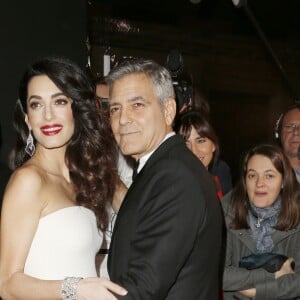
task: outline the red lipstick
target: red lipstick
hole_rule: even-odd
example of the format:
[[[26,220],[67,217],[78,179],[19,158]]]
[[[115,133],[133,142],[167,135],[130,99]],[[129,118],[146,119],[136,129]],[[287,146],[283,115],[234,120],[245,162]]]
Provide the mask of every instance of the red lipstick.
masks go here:
[[[59,124],[54,124],[50,125],[47,125],[43,126],[40,128],[43,134],[47,136],[50,136],[58,134],[58,133],[62,130],[63,126]]]

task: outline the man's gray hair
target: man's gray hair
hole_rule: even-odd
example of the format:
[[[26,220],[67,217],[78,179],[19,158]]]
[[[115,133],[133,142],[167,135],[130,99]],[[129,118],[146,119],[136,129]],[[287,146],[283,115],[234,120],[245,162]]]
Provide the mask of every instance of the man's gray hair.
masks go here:
[[[134,74],[145,74],[152,82],[155,89],[156,95],[162,105],[169,97],[175,99],[175,94],[172,79],[170,74],[168,70],[164,67],[152,60],[136,59],[126,60],[119,65],[112,69],[106,78],[110,89],[115,81],[127,75]]]

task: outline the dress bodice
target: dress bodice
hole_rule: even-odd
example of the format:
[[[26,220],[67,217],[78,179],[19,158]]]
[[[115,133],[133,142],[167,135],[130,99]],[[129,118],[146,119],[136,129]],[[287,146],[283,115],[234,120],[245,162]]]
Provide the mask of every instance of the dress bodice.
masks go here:
[[[91,210],[81,206],[72,206],[58,210],[43,217],[40,220],[25,263],[24,273],[40,279],[59,280],[63,279],[67,276],[86,277],[96,277],[95,257],[100,247],[103,237],[101,231],[98,230],[94,213]]]

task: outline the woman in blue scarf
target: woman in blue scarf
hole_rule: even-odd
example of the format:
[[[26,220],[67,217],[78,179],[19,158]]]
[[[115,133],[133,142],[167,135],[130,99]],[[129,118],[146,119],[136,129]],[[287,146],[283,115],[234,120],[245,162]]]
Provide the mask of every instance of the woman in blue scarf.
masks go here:
[[[265,300],[288,299],[300,299],[300,290],[299,286],[300,276],[300,197],[299,186],[292,168],[280,147],[264,144],[252,148],[246,155],[243,161],[241,179],[233,191],[231,198],[223,199],[222,203],[224,210],[227,228],[226,259],[225,257],[223,280],[224,299],[261,299]]]

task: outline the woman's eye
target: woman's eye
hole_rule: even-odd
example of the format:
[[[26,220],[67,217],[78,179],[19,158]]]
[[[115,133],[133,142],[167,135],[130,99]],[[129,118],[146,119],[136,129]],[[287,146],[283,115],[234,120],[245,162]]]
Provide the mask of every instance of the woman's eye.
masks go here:
[[[255,179],[256,178],[256,174],[253,174],[251,173],[247,175],[247,178],[251,180],[251,179]]]
[[[41,107],[42,106],[41,103],[37,102],[31,102],[29,105],[31,109],[37,109]]]
[[[56,99],[55,104],[58,105],[67,105],[69,101],[66,99]]]
[[[266,174],[266,179],[271,179],[275,176],[273,174]]]
[[[197,143],[201,144],[206,142],[206,138],[199,138],[195,141],[197,141]]]

